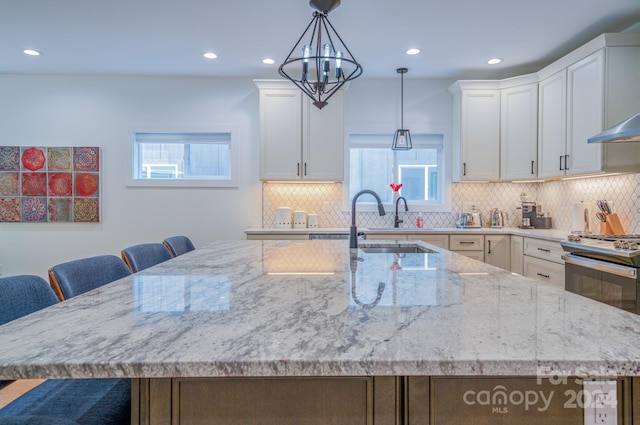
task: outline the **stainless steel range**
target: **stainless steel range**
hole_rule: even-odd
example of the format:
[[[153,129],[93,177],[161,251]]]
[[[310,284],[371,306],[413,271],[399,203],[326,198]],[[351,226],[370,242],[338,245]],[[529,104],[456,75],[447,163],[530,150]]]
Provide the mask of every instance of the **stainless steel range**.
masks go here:
[[[565,262],[565,289],[570,291],[625,310],[640,314],[640,283],[638,270],[640,269],[640,235],[569,235],[568,239],[560,242],[566,254],[562,256]]]

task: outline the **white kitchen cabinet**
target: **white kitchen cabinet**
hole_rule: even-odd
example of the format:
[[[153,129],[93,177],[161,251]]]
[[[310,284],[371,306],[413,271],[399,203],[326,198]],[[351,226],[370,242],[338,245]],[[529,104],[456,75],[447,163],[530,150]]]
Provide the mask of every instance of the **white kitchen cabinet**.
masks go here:
[[[511,249],[510,242],[510,235],[499,235],[489,234],[484,236],[484,243],[485,247],[484,254],[484,262],[506,270],[510,270],[510,253]]]
[[[640,34],[605,34],[539,72],[542,78],[539,85],[538,178],[545,178],[596,174],[610,172],[640,172],[640,144],[627,143],[587,144],[588,138],[640,111],[640,86],[638,82],[638,70],[640,66]]]
[[[524,245],[524,241],[522,236],[515,235],[511,235],[510,242],[510,271],[518,274],[523,275],[524,271],[523,267]]]
[[[300,181],[342,181],[344,173],[343,168],[344,145],[343,92],[339,91],[332,96],[327,106],[322,109],[316,108],[308,97],[303,94],[299,89],[287,81],[254,80],[260,91],[260,126],[261,130],[260,149],[260,176],[262,180]]]
[[[418,240],[426,242],[444,249],[449,249],[449,234],[432,234],[428,235],[422,234],[408,234],[406,239],[413,240]]]
[[[549,283],[560,288],[565,288],[564,275],[564,265],[548,261],[542,260],[538,258],[527,256],[523,257],[524,276]]]
[[[453,252],[484,262],[485,261],[484,240],[484,235],[451,234],[449,240],[449,249]]]
[[[494,181],[499,179],[500,155],[500,89],[496,88],[484,89],[478,88],[482,82],[466,81],[458,81],[448,89],[453,96],[453,145],[453,163],[452,172],[454,181]]]
[[[564,288],[564,262],[561,257],[563,250],[559,242],[527,237],[524,238],[523,275],[534,279],[547,282],[555,285]]]
[[[501,111],[500,152],[500,180],[531,179],[537,177],[537,136],[538,114],[538,84],[535,82],[502,89],[500,107]]]

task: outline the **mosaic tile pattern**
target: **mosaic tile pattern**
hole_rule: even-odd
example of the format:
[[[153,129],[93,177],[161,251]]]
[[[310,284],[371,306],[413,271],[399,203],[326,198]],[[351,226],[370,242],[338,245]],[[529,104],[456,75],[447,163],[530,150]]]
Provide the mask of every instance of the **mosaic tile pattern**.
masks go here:
[[[507,223],[509,227],[516,227],[520,222],[521,215],[519,194],[523,191],[527,193],[527,200],[537,202],[543,212],[552,218],[552,228],[570,231],[572,227],[570,209],[572,203],[582,201],[592,203],[599,199],[608,199],[629,233],[640,234],[640,173],[612,176],[592,177],[585,179],[522,184],[508,183],[488,183],[484,184],[464,183],[453,183],[452,188],[452,212],[434,213],[422,213],[424,220],[424,227],[455,227],[456,213],[462,210],[464,202],[472,202],[483,215],[485,228],[489,226],[489,214],[492,208],[499,208],[507,213]],[[263,228],[275,228],[275,208],[282,206],[318,213],[319,218],[319,226],[327,228],[344,228],[350,226],[351,218],[348,206],[343,205],[342,183],[301,184],[287,183],[263,183]],[[358,212],[357,222],[360,227],[385,227],[392,226],[393,216],[388,214],[382,217],[373,212]],[[404,227],[413,227],[419,212],[403,213]]]
[[[0,222],[100,222],[100,217],[100,147],[40,147],[0,146]]]

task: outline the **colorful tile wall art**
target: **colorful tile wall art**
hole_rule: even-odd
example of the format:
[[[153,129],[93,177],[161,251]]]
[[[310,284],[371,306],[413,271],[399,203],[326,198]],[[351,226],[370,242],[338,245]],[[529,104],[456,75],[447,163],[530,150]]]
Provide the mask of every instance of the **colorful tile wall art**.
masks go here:
[[[76,147],[0,146],[0,222],[100,222],[100,147]]]

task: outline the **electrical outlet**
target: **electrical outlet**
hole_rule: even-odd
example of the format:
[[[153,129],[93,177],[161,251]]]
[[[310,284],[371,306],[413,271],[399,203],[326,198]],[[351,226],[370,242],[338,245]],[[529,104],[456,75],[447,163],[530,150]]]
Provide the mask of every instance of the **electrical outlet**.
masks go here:
[[[470,201],[466,202],[463,202],[462,207],[462,211],[466,213],[474,212],[478,203],[474,201]]]
[[[584,420],[584,424],[618,425],[617,412],[617,388],[616,381],[608,380],[586,380],[583,382]]]

